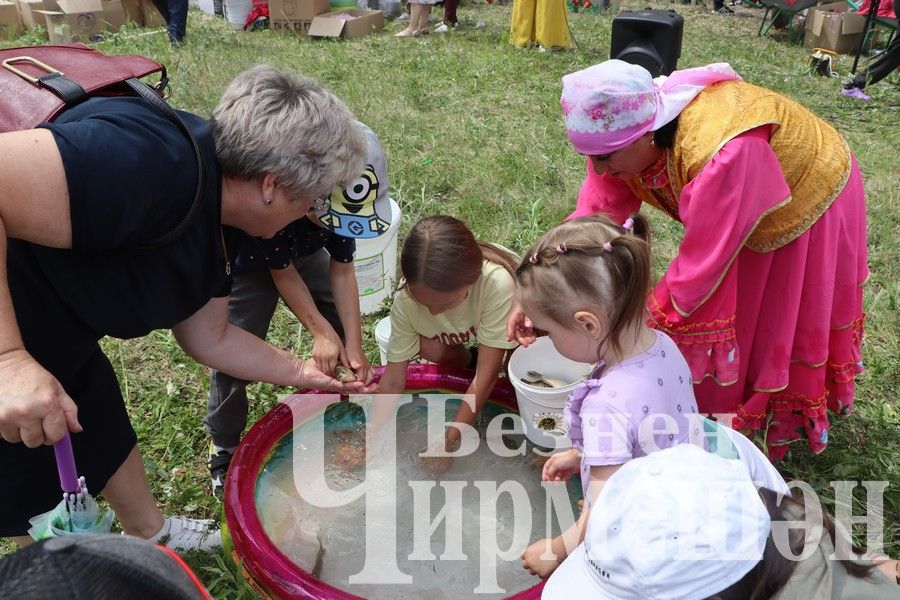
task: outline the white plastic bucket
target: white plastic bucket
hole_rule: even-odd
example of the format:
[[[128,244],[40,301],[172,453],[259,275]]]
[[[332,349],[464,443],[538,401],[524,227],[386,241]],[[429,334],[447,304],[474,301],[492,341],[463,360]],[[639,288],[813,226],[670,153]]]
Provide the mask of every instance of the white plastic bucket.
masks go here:
[[[247,18],[253,7],[252,0],[223,0],[224,10],[226,18],[233,30],[242,30],[246,22]]]
[[[379,349],[381,365],[387,365],[387,350],[391,332],[390,317],[388,316],[379,320],[374,329],[374,336]]]
[[[592,365],[569,360],[558,353],[549,338],[541,337],[528,347],[519,347],[513,352],[508,365],[509,378],[515,390],[520,414],[525,423],[526,436],[534,443],[547,448],[568,447],[569,443],[564,434],[569,427],[563,416],[563,410],[569,395],[575,388],[591,371]],[[531,385],[522,381],[529,370],[537,371],[546,377],[572,382],[564,387],[544,388]]]
[[[360,312],[364,315],[375,313],[380,309],[382,301],[391,294],[396,279],[398,234],[401,217],[401,212],[398,205],[393,199],[389,199],[391,213],[391,223],[388,230],[379,237],[367,239],[357,239],[354,266],[359,292]]]

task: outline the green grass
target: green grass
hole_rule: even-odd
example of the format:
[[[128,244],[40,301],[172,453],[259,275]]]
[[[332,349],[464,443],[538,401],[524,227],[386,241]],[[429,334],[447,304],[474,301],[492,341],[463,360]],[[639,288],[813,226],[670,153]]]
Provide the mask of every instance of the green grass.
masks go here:
[[[584,172],[584,160],[572,150],[565,138],[558,101],[561,75],[608,58],[611,21],[610,16],[572,15],[571,25],[581,51],[544,53],[515,49],[506,42],[510,7],[478,5],[461,8],[463,21],[485,20],[485,29],[465,28],[449,36],[397,40],[390,34],[400,27],[389,23],[384,34],[347,42],[315,41],[270,32],[234,33],[222,23],[192,11],[186,47],[170,49],[162,32],[122,31],[96,47],[108,53],[146,54],[169,66],[173,105],[207,115],[227,82],[239,71],[258,61],[293,68],[328,85],[379,135],[388,153],[392,193],[404,209],[401,235],[421,216],[445,212],[465,219],[478,236],[520,251],[572,209]],[[773,39],[755,37],[760,12],[741,8],[734,18],[717,17],[700,7],[676,5],[686,18],[681,68],[727,60],[747,80],[791,96],[840,128],[859,158],[869,196],[869,239],[872,276],[866,287],[867,320],[863,354],[868,368],[858,384],[855,413],[845,419],[834,419],[829,447],[817,457],[798,447],[781,466],[786,475],[810,482],[827,501],[833,497],[827,482],[837,479],[890,481],[885,503],[885,537],[889,554],[900,555],[900,482],[898,307],[900,296],[900,221],[896,129],[900,90],[886,81],[867,90],[875,100],[866,104],[839,96],[840,81],[807,76],[804,49]],[[207,495],[206,440],[202,427],[208,383],[207,370],[185,357],[169,332],[161,331],[135,341],[106,340],[103,344],[117,368],[147,464],[152,489],[166,512],[219,518],[221,508]],[[253,598],[227,555],[194,555],[189,558],[216,598]],[[309,339],[282,306],[273,325],[269,341],[302,354],[310,348]],[[656,271],[661,274],[680,238],[679,226],[649,210],[654,227]],[[255,384],[251,422],[264,413],[284,390]],[[626,2],[625,8],[671,8],[670,3]],[[378,356],[371,334],[367,334],[367,351],[373,360]],[[836,67],[846,75],[851,61],[845,56]],[[33,33],[23,43],[41,42]]]

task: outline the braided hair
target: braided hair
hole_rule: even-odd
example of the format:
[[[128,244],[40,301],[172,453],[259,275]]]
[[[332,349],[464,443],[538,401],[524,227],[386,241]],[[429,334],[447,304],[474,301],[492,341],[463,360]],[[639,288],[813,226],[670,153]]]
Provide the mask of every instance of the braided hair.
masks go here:
[[[581,310],[589,310],[602,316],[606,323],[606,331],[598,348],[609,347],[617,356],[622,353],[621,336],[643,320],[645,302],[650,290],[651,269],[650,262],[649,225],[640,213],[632,215],[622,227],[601,215],[580,218],[565,222],[548,231],[528,250],[516,271],[519,301],[526,313],[531,308],[565,327],[572,327],[573,314]]]

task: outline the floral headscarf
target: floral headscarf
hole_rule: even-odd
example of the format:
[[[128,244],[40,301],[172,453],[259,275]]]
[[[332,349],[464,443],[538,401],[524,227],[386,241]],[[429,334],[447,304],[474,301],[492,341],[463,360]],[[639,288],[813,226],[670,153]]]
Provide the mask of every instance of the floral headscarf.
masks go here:
[[[742,80],[726,62],[673,72],[671,76],[652,79],[649,72],[642,67],[613,59],[564,76],[561,103],[568,135],[575,149],[582,154],[590,156],[605,155],[625,147],[647,132],[657,130],[676,118],[680,113],[704,88],[721,81]]]

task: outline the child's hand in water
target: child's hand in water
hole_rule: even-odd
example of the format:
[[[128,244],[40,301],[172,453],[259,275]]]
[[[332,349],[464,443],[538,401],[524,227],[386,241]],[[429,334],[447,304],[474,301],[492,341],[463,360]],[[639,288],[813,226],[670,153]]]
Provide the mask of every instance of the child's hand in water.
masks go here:
[[[566,481],[580,471],[581,455],[576,449],[572,448],[564,452],[558,453],[551,456],[544,465],[542,472],[542,481],[555,481],[559,482]]]
[[[561,563],[564,557],[557,557],[553,555],[552,544],[553,540],[549,538],[545,538],[537,541],[527,547],[521,554],[523,568],[533,575],[545,580],[552,574]],[[541,558],[545,554],[548,556],[552,555],[555,557],[548,559]]]
[[[436,454],[453,452],[459,445],[459,439],[448,439],[445,437],[431,444],[419,454],[424,468],[431,473],[442,473],[448,470],[452,464],[453,456],[435,456]],[[431,456],[420,456],[423,454],[433,455]]]

